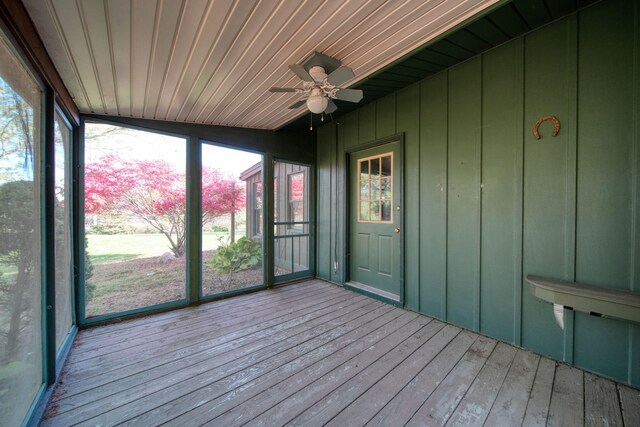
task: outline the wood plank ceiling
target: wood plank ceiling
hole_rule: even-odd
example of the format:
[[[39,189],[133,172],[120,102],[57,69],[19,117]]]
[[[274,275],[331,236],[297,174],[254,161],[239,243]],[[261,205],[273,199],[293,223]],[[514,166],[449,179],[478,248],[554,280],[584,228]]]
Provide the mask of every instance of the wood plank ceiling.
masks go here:
[[[356,78],[343,86],[352,86],[476,15],[499,0],[228,0],[23,0],[46,48],[81,112],[119,116],[253,128],[276,129],[306,113],[305,107],[293,111],[287,108],[301,96],[289,93],[271,94],[267,89],[272,86],[300,86],[300,80],[287,68],[288,64],[300,64],[315,50],[337,58],[355,71]]]

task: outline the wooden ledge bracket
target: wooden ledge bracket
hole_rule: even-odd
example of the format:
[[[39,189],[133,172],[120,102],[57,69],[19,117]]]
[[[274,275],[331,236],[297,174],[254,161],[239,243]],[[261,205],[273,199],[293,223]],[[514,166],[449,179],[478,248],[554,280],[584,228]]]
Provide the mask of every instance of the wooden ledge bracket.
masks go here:
[[[628,320],[640,323],[640,293],[631,291],[612,288],[606,288],[592,285],[553,279],[532,275],[528,275],[526,279],[531,285],[531,292],[537,297],[548,302],[572,308],[576,310],[600,316]]]

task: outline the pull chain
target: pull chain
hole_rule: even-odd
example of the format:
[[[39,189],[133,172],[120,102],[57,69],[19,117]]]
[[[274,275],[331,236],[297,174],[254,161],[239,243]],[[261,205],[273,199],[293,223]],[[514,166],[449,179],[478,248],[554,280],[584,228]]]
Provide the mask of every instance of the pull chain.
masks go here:
[[[313,115],[314,114],[310,113],[310,129],[312,132],[313,128],[313,121],[312,119]]]

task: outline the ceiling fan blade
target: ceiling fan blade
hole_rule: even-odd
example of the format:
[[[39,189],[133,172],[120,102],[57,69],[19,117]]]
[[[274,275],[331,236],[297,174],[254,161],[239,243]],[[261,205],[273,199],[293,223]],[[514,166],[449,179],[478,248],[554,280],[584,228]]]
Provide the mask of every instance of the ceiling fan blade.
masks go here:
[[[306,103],[306,99],[303,99],[296,102],[289,107],[289,109],[296,109],[300,107]]]
[[[330,99],[329,98],[327,107],[324,111],[324,113],[330,114],[338,109],[335,103]]]
[[[340,89],[336,94],[336,99],[350,102],[359,103],[363,96],[363,91],[354,89]]]
[[[304,67],[300,66],[301,65],[291,64],[293,65],[289,65],[289,67],[301,80],[309,82],[314,82],[313,78]]]
[[[269,91],[274,93],[287,92],[298,92],[299,90],[300,89],[292,88],[287,88],[271,87],[269,90]]]
[[[342,66],[333,71],[328,77],[327,80],[329,83],[335,86],[338,86],[354,78],[355,76],[354,72],[348,67]]]

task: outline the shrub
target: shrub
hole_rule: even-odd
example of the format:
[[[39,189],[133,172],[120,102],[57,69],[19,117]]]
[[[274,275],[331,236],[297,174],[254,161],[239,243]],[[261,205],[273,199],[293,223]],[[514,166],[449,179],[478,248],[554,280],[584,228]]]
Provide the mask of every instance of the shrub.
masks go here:
[[[221,243],[210,263],[215,270],[221,273],[232,273],[250,269],[256,269],[261,266],[262,258],[262,251],[261,242],[253,240],[243,236],[234,243],[229,243],[229,237],[223,243],[224,237],[218,239]]]
[[[90,257],[88,255],[88,240],[85,236],[84,243],[84,260],[85,278],[84,276],[85,284],[85,302],[89,301],[93,298],[96,287],[94,283],[89,281],[93,274],[94,267]]]
[[[108,235],[127,234],[128,230],[124,226],[117,224],[105,223],[107,224],[100,224],[94,225],[87,229],[86,234],[104,235]]]

